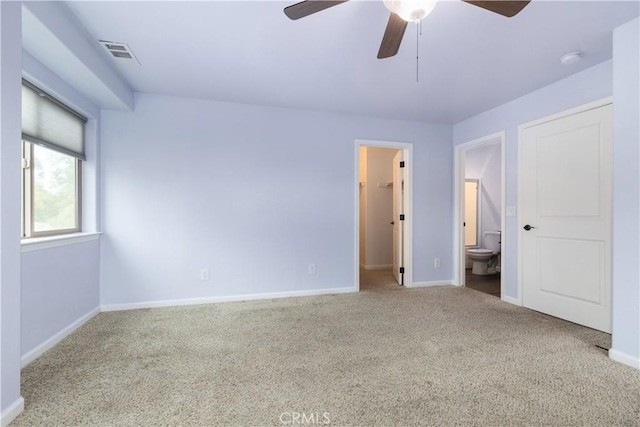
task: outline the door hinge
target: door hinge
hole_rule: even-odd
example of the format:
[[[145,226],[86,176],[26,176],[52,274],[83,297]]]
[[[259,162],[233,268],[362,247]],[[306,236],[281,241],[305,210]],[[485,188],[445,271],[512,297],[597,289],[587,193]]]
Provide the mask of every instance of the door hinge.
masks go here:
[[[403,221],[405,220],[405,216],[404,214],[400,214],[399,218],[402,222]]]
[[[398,167],[403,168],[405,167],[405,161],[401,161],[400,164],[401,165]]]
[[[400,267],[400,274],[404,274],[405,273],[405,269],[404,267]]]

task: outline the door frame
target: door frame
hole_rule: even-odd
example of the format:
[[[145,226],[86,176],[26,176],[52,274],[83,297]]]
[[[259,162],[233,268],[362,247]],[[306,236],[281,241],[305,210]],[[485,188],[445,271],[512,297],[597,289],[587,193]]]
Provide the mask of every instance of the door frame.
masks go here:
[[[464,240],[464,228],[463,224],[464,212],[465,155],[466,151],[473,148],[477,148],[483,145],[500,144],[501,152],[501,205],[500,209],[501,215],[501,271],[501,299],[510,302],[510,298],[506,297],[505,290],[504,269],[507,249],[505,209],[506,203],[506,158],[505,147],[506,133],[504,130],[469,141],[455,146],[454,159],[454,282],[454,286],[465,286],[465,260],[466,254]]]
[[[409,142],[400,142],[371,140],[355,139],[354,195],[355,210],[354,219],[355,228],[354,237],[354,251],[355,255],[354,264],[354,290],[360,291],[360,252],[359,248],[360,234],[360,179],[359,175],[360,167],[360,147],[367,147],[397,149],[404,151],[405,166],[405,216],[403,245],[404,263],[404,286],[408,288],[413,287],[413,214],[413,144]]]
[[[522,124],[518,126],[517,174],[518,178],[517,215],[517,222],[516,226],[518,231],[517,236],[517,296],[514,300],[518,305],[523,306],[523,270],[522,241],[521,237],[522,233],[521,224],[523,224],[523,218],[521,217],[522,189],[521,165],[523,161],[520,148],[523,141],[523,133],[525,129],[581,113],[608,105],[613,103],[613,97],[609,96],[572,108],[528,122]],[[611,280],[611,287],[613,292],[613,283]],[[613,263],[613,254],[611,256]]]

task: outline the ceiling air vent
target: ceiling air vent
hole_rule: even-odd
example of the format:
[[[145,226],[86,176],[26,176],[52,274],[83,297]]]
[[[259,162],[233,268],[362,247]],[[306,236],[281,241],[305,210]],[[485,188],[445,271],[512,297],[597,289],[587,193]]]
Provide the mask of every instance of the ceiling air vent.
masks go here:
[[[116,59],[120,62],[141,65],[139,61],[133,53],[128,45],[124,43],[101,40],[100,39],[100,43],[112,57]]]

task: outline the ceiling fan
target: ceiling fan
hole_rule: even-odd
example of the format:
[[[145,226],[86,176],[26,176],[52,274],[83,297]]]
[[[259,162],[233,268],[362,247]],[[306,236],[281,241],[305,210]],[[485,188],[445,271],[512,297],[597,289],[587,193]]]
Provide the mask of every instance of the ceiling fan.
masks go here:
[[[438,0],[383,0],[384,4],[391,13],[377,57],[381,59],[391,57],[397,54],[408,23],[420,21],[432,11]],[[284,8],[284,12],[291,20],[296,20],[346,2],[347,0],[306,0]],[[461,0],[506,17],[513,17],[526,7],[530,0],[517,0],[513,1],[499,0]]]

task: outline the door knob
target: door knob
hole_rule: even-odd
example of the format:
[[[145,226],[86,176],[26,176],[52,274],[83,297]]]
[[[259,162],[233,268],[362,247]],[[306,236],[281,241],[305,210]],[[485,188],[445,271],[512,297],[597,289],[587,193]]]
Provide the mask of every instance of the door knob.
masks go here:
[[[530,231],[531,229],[535,229],[535,227],[531,226],[528,224],[523,227],[525,229],[523,230]]]
[[[390,224],[393,225],[396,223],[393,221],[391,221]]]

